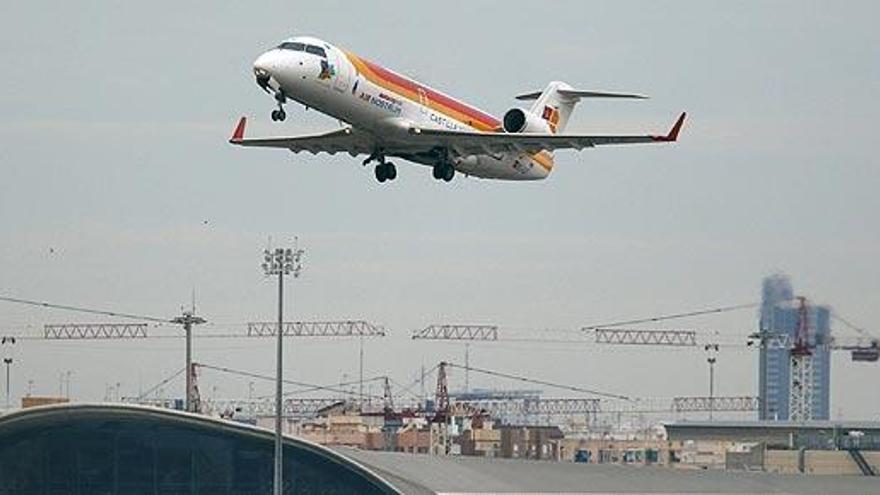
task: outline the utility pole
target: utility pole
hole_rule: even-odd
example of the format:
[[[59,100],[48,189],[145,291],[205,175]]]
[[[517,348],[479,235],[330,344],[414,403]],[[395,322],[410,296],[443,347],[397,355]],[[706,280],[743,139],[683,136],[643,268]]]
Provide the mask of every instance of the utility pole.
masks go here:
[[[719,350],[719,344],[707,344],[703,347],[709,354],[707,361],[709,365],[709,420],[713,420],[714,400],[714,367],[717,360],[717,354]]]
[[[421,366],[420,383],[420,395],[422,406],[426,406],[427,396],[426,398],[425,379],[425,366],[423,362]]]
[[[465,393],[468,393],[470,391],[469,384],[469,373],[470,369],[469,362],[469,343],[465,342]]]
[[[278,275],[278,320],[276,346],[276,383],[275,406],[275,447],[273,491],[274,495],[282,495],[283,469],[282,456],[283,452],[282,445],[282,387],[283,373],[282,364],[283,356],[282,352],[283,346],[283,278],[285,274],[292,274],[294,278],[299,278],[302,269],[301,260],[304,251],[298,248],[295,241],[295,246],[293,250],[289,248],[277,248],[272,251],[264,249],[264,260],[262,267],[267,276]]]
[[[450,455],[449,435],[448,432],[451,413],[449,400],[446,370],[448,363],[442,361],[439,365],[437,373],[437,385],[435,397],[435,413],[432,422],[437,423],[439,445],[431,445],[431,455]]]
[[[13,358],[4,358],[3,361],[6,367],[6,409],[10,409],[11,407],[10,380],[10,367],[13,361]]]
[[[7,354],[3,359],[6,369],[6,410],[11,408],[10,368],[14,360]],[[14,345],[16,341],[15,337],[5,336],[0,339],[0,345],[6,346],[7,345]]]
[[[183,325],[186,336],[186,369],[185,367],[186,380],[185,410],[188,412],[197,412],[197,405],[194,396],[194,382],[193,378],[194,370],[192,360],[192,329],[194,325],[206,323],[205,319],[194,315],[194,307],[191,311],[183,311],[182,315],[173,319],[172,323]]]
[[[363,378],[364,350],[364,346],[363,348],[364,340],[363,335],[361,335],[359,343],[359,390],[358,394],[359,406],[360,410],[363,410],[364,395],[363,394]]]

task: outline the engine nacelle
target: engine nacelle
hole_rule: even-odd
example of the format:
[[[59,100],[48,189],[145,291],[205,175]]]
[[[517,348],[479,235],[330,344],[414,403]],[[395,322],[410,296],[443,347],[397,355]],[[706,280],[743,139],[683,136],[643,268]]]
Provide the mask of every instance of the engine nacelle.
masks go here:
[[[505,132],[512,133],[550,133],[551,129],[547,121],[531,112],[518,108],[513,108],[505,113],[503,119],[503,128]]]

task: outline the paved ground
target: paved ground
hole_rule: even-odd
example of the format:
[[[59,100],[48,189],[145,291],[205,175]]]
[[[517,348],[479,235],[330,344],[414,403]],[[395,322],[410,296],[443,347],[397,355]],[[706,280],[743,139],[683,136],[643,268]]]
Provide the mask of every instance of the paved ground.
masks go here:
[[[651,467],[563,463],[468,457],[441,457],[425,455],[367,451],[345,448],[334,448],[339,452],[352,458],[383,475],[405,493],[416,495],[436,493],[706,493],[720,494],[773,493],[804,494],[880,494],[880,477],[786,475],[720,471],[698,471]]]

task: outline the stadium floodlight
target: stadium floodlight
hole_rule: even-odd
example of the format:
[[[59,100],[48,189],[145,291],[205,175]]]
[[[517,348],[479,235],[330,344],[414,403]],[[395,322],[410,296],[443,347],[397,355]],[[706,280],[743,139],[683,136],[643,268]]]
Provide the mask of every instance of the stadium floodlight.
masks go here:
[[[298,239],[295,238],[294,249],[284,248],[267,249],[263,251],[264,258],[261,266],[266,276],[278,275],[278,323],[276,345],[276,383],[275,406],[275,448],[273,492],[276,495],[282,495],[282,470],[283,466],[282,459],[283,450],[282,435],[282,417],[283,373],[282,369],[283,349],[283,283],[284,275],[291,275],[298,279],[302,271],[302,258],[305,250],[298,248]]]

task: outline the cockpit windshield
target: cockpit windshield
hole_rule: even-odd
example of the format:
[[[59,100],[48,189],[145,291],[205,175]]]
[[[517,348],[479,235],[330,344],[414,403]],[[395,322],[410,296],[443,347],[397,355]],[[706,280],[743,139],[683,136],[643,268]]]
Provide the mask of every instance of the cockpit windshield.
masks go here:
[[[317,55],[323,58],[326,58],[326,54],[324,49],[320,47],[312,45],[308,45],[307,44],[306,49],[307,52],[312,54]]]
[[[305,51],[305,44],[298,42],[283,42],[276,48],[295,51]]]
[[[278,49],[295,51],[304,51],[310,54],[316,55],[323,58],[327,58],[325,49],[314,45],[307,45],[301,42],[286,41],[277,46]]]

